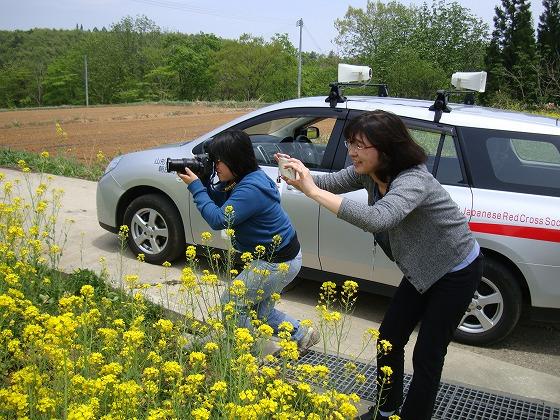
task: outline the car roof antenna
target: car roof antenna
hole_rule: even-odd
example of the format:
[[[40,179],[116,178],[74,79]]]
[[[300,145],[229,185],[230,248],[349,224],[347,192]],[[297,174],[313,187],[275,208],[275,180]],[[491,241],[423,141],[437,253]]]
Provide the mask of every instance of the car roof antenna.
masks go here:
[[[451,112],[451,108],[448,107],[448,103],[449,93],[444,90],[437,90],[437,96],[435,100],[433,105],[429,107],[429,111],[435,111],[434,122],[439,123],[443,112],[447,113]]]

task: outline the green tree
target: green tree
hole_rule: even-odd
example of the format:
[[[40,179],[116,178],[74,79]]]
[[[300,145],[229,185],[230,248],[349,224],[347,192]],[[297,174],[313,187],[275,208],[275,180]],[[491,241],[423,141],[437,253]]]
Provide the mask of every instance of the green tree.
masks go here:
[[[244,34],[236,41],[224,41],[224,45],[214,56],[213,72],[216,76],[215,89],[215,97],[221,99],[250,100],[258,99],[266,101],[275,101],[290,98],[296,96],[296,82],[297,68],[294,48],[289,43],[286,36],[276,36],[271,42],[267,43],[262,38]]]
[[[487,65],[489,73],[489,81],[487,98],[492,102],[501,97],[509,98],[522,103],[531,103],[537,101],[538,63],[536,45],[529,2],[525,0],[502,0],[502,7],[495,7],[494,28],[490,44],[487,51]]]
[[[397,92],[403,96],[418,97],[433,97],[435,91],[430,93],[425,88],[450,77],[456,71],[481,70],[487,43],[488,26],[467,9],[454,2],[448,4],[445,0],[433,1],[431,7],[425,4],[421,7],[406,6],[396,1],[386,3],[368,0],[365,10],[349,7],[345,17],[336,21],[335,25],[339,33],[335,40],[343,52],[343,56],[355,62],[372,66],[375,81],[384,82],[391,80],[399,85],[389,87],[393,95]],[[445,81],[443,85],[438,86],[434,89],[446,87],[449,83]],[[404,57],[415,62],[401,62]],[[429,74],[428,69],[433,69],[434,74]],[[405,83],[405,78],[413,82]]]
[[[169,67],[175,74],[178,82],[175,87],[177,97],[184,100],[209,99],[212,93],[212,88],[214,77],[214,72],[212,71],[213,55],[220,48],[222,41],[214,35],[201,33],[199,34],[186,36],[175,34],[166,40],[166,49],[169,60]]]
[[[537,45],[541,60],[541,69],[542,77],[540,85],[545,100],[555,102],[560,105],[560,0],[542,0],[544,10],[540,17],[539,22],[537,36]]]
[[[332,55],[319,55],[315,53],[302,53],[302,96],[327,96],[329,92],[329,83],[337,81],[337,68],[339,61],[339,57]]]

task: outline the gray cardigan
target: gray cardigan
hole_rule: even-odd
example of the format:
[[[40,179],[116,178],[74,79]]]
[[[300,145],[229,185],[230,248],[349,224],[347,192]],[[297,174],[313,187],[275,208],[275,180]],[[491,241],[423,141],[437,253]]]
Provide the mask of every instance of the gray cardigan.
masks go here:
[[[337,217],[374,234],[385,231],[388,235],[389,251],[384,247],[388,255],[393,258],[407,280],[422,294],[440,278],[464,260],[475,246],[475,241],[465,217],[448,193],[428,171],[425,165],[418,165],[402,172],[393,179],[384,197],[378,195],[376,185],[370,176],[357,174],[352,165],[336,173],[313,177],[316,184],[322,189],[338,194],[365,188],[368,193],[368,205],[344,198],[339,209]]]

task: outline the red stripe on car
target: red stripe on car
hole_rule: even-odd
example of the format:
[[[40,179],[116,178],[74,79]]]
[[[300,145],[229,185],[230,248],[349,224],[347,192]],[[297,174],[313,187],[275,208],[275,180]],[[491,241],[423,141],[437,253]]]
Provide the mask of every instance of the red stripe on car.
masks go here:
[[[560,243],[560,230],[534,227],[521,226],[494,224],[487,223],[469,222],[470,227],[473,232],[486,233],[507,236],[522,238],[539,240]]]

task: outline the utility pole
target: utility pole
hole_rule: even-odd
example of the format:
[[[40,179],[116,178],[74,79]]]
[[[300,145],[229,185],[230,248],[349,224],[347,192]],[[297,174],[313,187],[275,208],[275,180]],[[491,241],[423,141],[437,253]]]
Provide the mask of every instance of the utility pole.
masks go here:
[[[87,60],[87,55],[84,55],[84,64],[85,72],[84,70],[85,82],[85,91],[86,107],[90,106],[89,105],[88,88],[88,79]]]
[[[299,34],[299,43],[298,64],[298,77],[297,82],[298,94],[298,98],[302,97],[301,96],[301,90],[302,68],[302,39],[303,19],[301,18],[296,22],[296,26],[299,26],[300,29]]]

